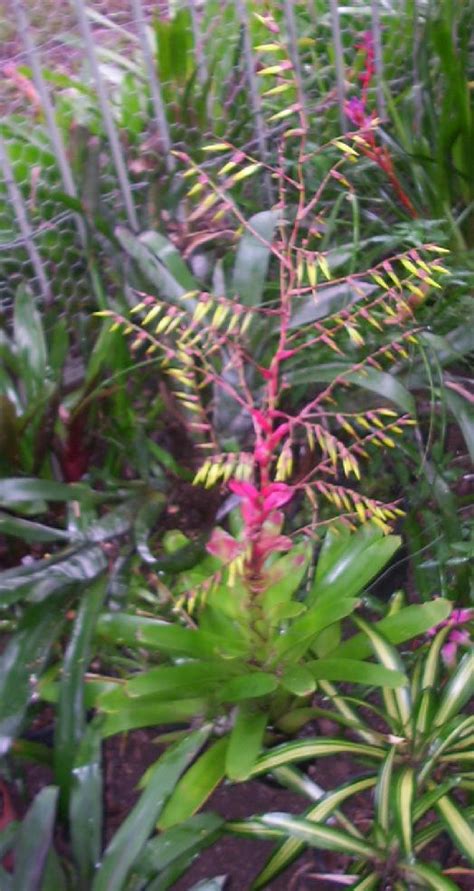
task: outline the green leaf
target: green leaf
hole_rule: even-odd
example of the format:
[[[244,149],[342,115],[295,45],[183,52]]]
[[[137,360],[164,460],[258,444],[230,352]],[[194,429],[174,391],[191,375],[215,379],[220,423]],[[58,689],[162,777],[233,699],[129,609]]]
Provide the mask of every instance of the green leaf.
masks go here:
[[[6,604],[14,602],[24,598],[32,602],[40,602],[57,592],[66,591],[73,586],[79,584],[83,585],[91,582],[107,568],[107,560],[103,551],[99,546],[88,546],[61,552],[58,556],[39,561],[35,564],[10,571],[0,574],[0,602]]]
[[[28,704],[34,691],[34,684],[40,675],[47,660],[52,646],[62,630],[69,602],[52,596],[46,602],[28,607],[20,621],[17,630],[7,643],[0,657],[0,753],[5,754],[20,731]]]
[[[47,786],[39,792],[29,809],[21,825],[15,846],[15,869],[12,881],[12,891],[40,891],[48,853],[52,842],[58,793],[58,789],[52,786]]]
[[[394,669],[362,661],[347,659],[330,659],[326,658],[308,662],[306,666],[316,680],[332,680],[387,687],[398,687],[408,682],[406,676],[400,668]]]
[[[423,634],[447,618],[451,611],[453,605],[450,601],[439,598],[431,602],[412,605],[384,618],[372,626],[386,638],[391,644],[399,644]],[[332,658],[355,658],[362,659],[370,655],[372,648],[366,635],[362,633],[354,636],[343,642],[330,654]]]
[[[208,662],[192,661],[173,666],[156,667],[133,677],[127,682],[127,692],[131,697],[138,696],[144,696],[152,694],[161,699],[186,698],[195,694],[200,695],[209,694],[219,685],[236,671],[235,667],[230,661],[227,665],[224,661]],[[237,667],[237,671],[242,670]]]
[[[433,719],[433,727],[439,727],[444,725],[456,714],[462,709],[466,702],[470,700],[474,694],[474,652],[467,652],[463,657],[454,673],[449,680],[443,691],[438,709]]]
[[[0,511],[0,532],[6,535],[10,535],[28,542],[48,542],[64,540],[69,540],[69,534],[63,530],[50,527],[43,524],[30,521]]]
[[[391,815],[391,798],[390,794],[392,785],[392,778],[394,761],[396,753],[396,748],[392,745],[380,769],[375,794],[375,803],[377,819],[377,825],[380,826],[386,838],[390,827]]]
[[[415,793],[415,773],[414,768],[407,766],[400,769],[394,778],[393,789],[393,807],[397,829],[402,842],[403,849],[407,857],[412,857],[413,834],[413,808]]]
[[[471,822],[470,824],[449,795],[444,795],[434,803],[434,807],[438,812],[442,819],[448,832],[457,848],[463,853],[471,864],[474,865],[474,833]]]
[[[433,867],[423,863],[409,864],[400,863],[400,868],[408,880],[417,882],[423,886],[433,889],[433,891],[459,891],[459,886],[454,883],[451,879],[441,873]]]
[[[21,477],[15,478],[0,479],[0,502],[5,508],[13,505],[40,500],[55,502],[81,500],[90,493],[88,487],[82,484],[69,484],[32,478]]]
[[[25,387],[28,402],[37,399],[44,390],[47,379],[47,350],[41,318],[36,308],[34,296],[26,285],[19,285],[15,297],[13,322],[15,343],[18,351],[18,357],[21,364],[22,377]]]
[[[415,415],[416,411],[414,399],[407,389],[394,375],[365,367],[362,371],[352,370],[352,365],[344,362],[329,363],[300,368],[288,372],[288,378],[292,385],[316,383],[330,383],[342,374],[344,380],[361,388],[375,393],[384,399],[394,404],[404,413]]]
[[[186,309],[192,310],[194,306],[193,301],[188,299],[184,304],[181,299],[183,294],[198,287],[196,282],[180,259],[176,250],[167,239],[155,232],[151,233],[145,233],[138,237],[119,225],[115,230],[116,237],[123,249],[135,262],[140,272],[148,283],[152,285],[160,295],[167,299],[171,304],[185,305]]]
[[[461,429],[472,461],[474,461],[474,408],[467,398],[463,398],[458,392],[455,392],[446,385],[443,394],[447,405]]]
[[[223,644],[221,639],[216,635],[212,635],[203,631],[180,627],[161,620],[135,616],[124,613],[106,613],[100,617],[97,627],[97,633],[118,644],[136,647],[144,647],[172,655],[180,655],[211,660],[215,658],[221,651]],[[237,644],[234,648],[236,652],[241,652],[242,648]],[[225,650],[229,649],[225,640]]]
[[[348,539],[343,539],[344,546],[328,548],[323,555],[324,572],[318,567],[314,583],[309,594],[309,602],[314,603],[326,594],[331,593],[334,600],[353,597],[361,593],[369,582],[380,572],[400,546],[401,540],[398,536],[389,535],[384,537],[380,535],[380,529],[375,534],[373,524],[368,524]]]
[[[225,776],[226,753],[229,741],[228,737],[223,737],[215,742],[201,755],[181,778],[166,805],[157,824],[159,829],[163,830],[181,823],[186,820],[202,807],[217,786]]]
[[[205,726],[193,732],[177,745],[167,750],[156,763],[150,780],[139,800],[112,839],[107,847],[100,867],[92,884],[91,891],[121,891],[125,886],[129,872],[140,856],[147,840],[167,800],[180,776],[205,743],[211,731],[210,726]]]
[[[246,229],[239,242],[236,254],[232,284],[232,293],[237,294],[241,302],[247,306],[258,306],[261,302],[271,254],[271,245],[279,215],[276,211],[262,211],[248,218],[248,224],[254,232]]]
[[[121,705],[109,711],[105,705],[104,710],[108,712],[101,726],[101,733],[104,739],[113,735],[144,727],[157,727],[168,724],[174,725],[187,724],[195,717],[205,714],[207,704],[206,700],[197,698],[177,700],[169,702],[157,702],[155,695],[132,699],[123,694],[123,700]]]
[[[347,754],[357,757],[381,760],[385,757],[385,749],[377,746],[337,739],[328,738],[326,739],[307,739],[283,744],[275,747],[271,751],[260,756],[251,772],[251,777],[271,771],[276,768],[297,762],[334,755]]]
[[[86,714],[84,698],[84,679],[92,654],[91,643],[96,621],[106,593],[106,579],[102,578],[89,587],[82,598],[63,660],[55,727],[54,748],[54,759],[55,779],[60,788],[60,802],[62,808],[67,808],[72,779],[72,770],[78,748],[85,732]]]
[[[340,852],[346,854],[364,858],[375,858],[378,853],[376,848],[366,842],[340,830],[324,826],[316,825],[309,820],[295,817],[289,814],[281,813],[270,813],[262,816],[261,821],[270,827],[279,829],[283,833],[296,838],[313,847]]]
[[[356,619],[357,623],[362,629],[369,639],[376,656],[383,666],[387,669],[403,673],[403,663],[397,651],[375,627],[361,619]],[[410,688],[407,683],[403,686],[394,687],[393,698],[401,725],[404,729],[409,727],[412,717],[412,705]],[[386,707],[392,712],[390,704],[392,700],[390,689],[384,689],[384,696]]]
[[[322,630],[332,625],[341,619],[353,613],[359,602],[354,599],[342,599],[338,602],[333,602],[332,597],[326,597],[323,601],[316,604],[303,615],[297,618],[292,623],[288,630],[280,635],[275,642],[274,650],[277,659],[289,662],[295,662],[302,658]]]
[[[218,838],[223,822],[222,818],[212,813],[202,813],[183,821],[148,841],[140,859],[139,870],[140,874],[150,877],[154,876],[157,872],[161,873],[169,867],[172,863],[185,855],[193,857],[203,849],[211,844]]]
[[[87,728],[80,744],[73,768],[70,793],[69,821],[72,851],[81,882],[85,891],[90,887],[93,874],[100,859],[102,840],[102,807],[103,787],[101,765],[101,744],[102,738],[99,725],[91,724]]]
[[[226,772],[229,778],[236,781],[244,780],[249,777],[261,748],[264,735],[267,726],[268,716],[265,712],[256,710],[251,704],[244,703],[236,709],[234,722],[226,754]]]
[[[316,685],[314,678],[308,666],[300,666],[296,665],[287,667],[280,678],[281,685],[289,692],[297,696],[307,696],[314,692]]]
[[[361,879],[351,886],[354,891],[371,891],[378,888],[380,880],[380,875],[376,872],[372,872],[368,874],[368,875]]]
[[[376,781],[376,777],[368,777],[345,784],[334,792],[329,792],[319,803],[308,809],[304,816],[308,820],[314,823],[323,823],[330,817],[345,800],[373,787]],[[266,886],[294,861],[304,849],[304,842],[293,837],[284,841],[273,853],[255,880],[251,888],[255,891]]]
[[[226,682],[219,691],[219,696],[222,701],[231,702],[237,702],[243,700],[262,697],[274,692],[278,685],[278,680],[275,675],[259,671],[255,671],[232,679]]]

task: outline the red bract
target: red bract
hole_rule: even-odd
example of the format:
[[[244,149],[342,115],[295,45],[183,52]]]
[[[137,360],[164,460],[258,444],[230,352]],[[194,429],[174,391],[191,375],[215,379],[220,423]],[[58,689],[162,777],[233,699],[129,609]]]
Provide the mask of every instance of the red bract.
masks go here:
[[[457,630],[457,626],[466,624],[474,619],[474,609],[455,609],[446,620],[435,626],[427,632],[428,636],[433,637],[442,627],[453,628],[449,633],[446,642],[442,648],[442,655],[444,663],[450,668],[454,667],[458,648],[461,644],[466,646],[470,644],[471,637],[469,631],[465,629],[461,630]]]

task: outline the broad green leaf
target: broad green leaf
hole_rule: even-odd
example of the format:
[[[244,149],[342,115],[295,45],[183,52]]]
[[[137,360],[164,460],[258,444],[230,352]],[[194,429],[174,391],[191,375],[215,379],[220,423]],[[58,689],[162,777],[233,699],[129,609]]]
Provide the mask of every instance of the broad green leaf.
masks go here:
[[[377,856],[377,849],[361,839],[356,838],[345,832],[325,826],[317,825],[306,819],[294,817],[290,814],[280,813],[270,813],[262,816],[262,822],[272,828],[277,828],[283,833],[296,838],[313,847],[336,851],[354,856],[371,859]]]
[[[58,555],[18,569],[0,574],[0,602],[5,604],[12,603],[24,598],[31,602],[42,602],[55,593],[66,591],[77,585],[83,585],[91,582],[99,576],[107,567],[107,560],[103,551],[99,546],[93,545],[63,551]]]
[[[458,392],[451,389],[446,384],[443,395],[449,409],[460,427],[472,461],[474,461],[474,408],[472,404],[467,398],[463,398]]]
[[[192,661],[173,666],[156,667],[132,677],[127,683],[127,692],[131,697],[148,695],[152,694],[161,699],[186,698],[195,694],[205,695],[211,692],[228,678],[242,669],[224,661],[210,662]]]
[[[236,709],[234,721],[226,754],[226,772],[229,778],[236,781],[241,781],[249,777],[261,748],[265,731],[267,726],[268,716],[264,711],[257,710],[250,704],[244,703]]]
[[[54,826],[58,793],[58,789],[53,786],[46,786],[38,794],[31,805],[20,827],[15,846],[15,868],[12,881],[12,891],[40,891],[49,849],[53,839]]]
[[[141,854],[146,843],[166,802],[180,776],[205,743],[211,731],[210,726],[205,726],[193,732],[186,738],[175,746],[167,750],[156,763],[150,780],[139,800],[112,839],[107,847],[100,867],[91,886],[91,891],[122,891],[126,883],[129,872]]]
[[[306,666],[316,680],[333,680],[378,686],[397,687],[407,683],[406,674],[399,668],[395,669],[371,663],[349,659],[335,659],[326,658],[307,662]]]
[[[353,613],[359,602],[354,599],[343,599],[335,602],[329,597],[322,602],[316,604],[303,615],[295,619],[287,631],[283,633],[277,638],[274,649],[277,658],[289,662],[297,662],[308,650],[321,631],[343,618]]]
[[[225,776],[225,768],[228,743],[228,737],[224,737],[212,743],[209,747],[194,763],[179,780],[158,821],[158,828],[163,830],[182,823],[199,810]]]
[[[329,383],[342,375],[344,380],[366,390],[374,393],[397,406],[404,413],[415,415],[416,411],[413,397],[406,388],[394,375],[366,367],[361,371],[353,370],[353,366],[349,363],[341,362],[335,362],[296,369],[288,372],[288,378],[293,385],[316,383]]]
[[[309,666],[304,666],[294,665],[285,669],[280,679],[281,685],[287,690],[297,696],[306,696],[314,692],[316,686],[314,677]]]
[[[0,533],[10,535],[28,542],[48,542],[64,540],[69,540],[69,536],[68,532],[24,519],[0,511]]]
[[[99,634],[121,645],[136,647],[145,647],[172,655],[185,655],[191,657],[212,660],[220,653],[223,644],[219,637],[210,634],[203,631],[180,627],[162,620],[136,616],[123,613],[105,613],[100,617],[97,628]],[[234,649],[236,653],[241,652],[242,648],[237,643]],[[227,639],[224,647],[227,651]]]
[[[60,788],[60,803],[62,808],[67,808],[72,779],[72,770],[78,748],[84,734],[86,719],[84,696],[84,679],[92,654],[91,642],[95,629],[95,624],[106,593],[106,580],[101,578],[88,588],[82,597],[63,659],[58,704],[56,715],[54,745],[54,766],[56,782]]]
[[[186,292],[197,289],[197,283],[182,262],[178,259],[176,250],[167,239],[155,232],[136,237],[123,226],[118,226],[115,230],[115,236],[124,250],[135,262],[139,271],[146,281],[156,289],[158,293],[173,304],[184,305],[186,309],[192,310],[195,305],[192,300],[181,301],[183,296]]]
[[[439,598],[431,602],[420,604],[415,604],[402,609],[398,612],[384,618],[372,626],[378,631],[392,644],[399,644],[423,634],[447,618],[451,611],[453,605],[450,601]],[[362,659],[370,655],[372,649],[367,636],[362,633],[354,636],[343,642],[330,654],[332,658],[355,658]]]
[[[94,723],[88,726],[78,749],[72,772],[69,809],[71,844],[75,862],[84,889],[89,888],[93,874],[100,859],[102,841],[103,799],[103,787],[101,763],[101,746],[102,738],[99,727]]]
[[[0,504],[5,507],[9,507],[13,505],[40,500],[56,502],[80,500],[89,495],[90,491],[86,485],[73,483],[68,484],[59,482],[32,478],[21,477],[15,478],[0,479]]]
[[[337,739],[328,738],[324,739],[307,739],[283,744],[260,756],[251,772],[251,777],[271,771],[276,768],[297,762],[334,755],[348,754],[357,757],[381,760],[385,757],[385,749],[372,745]]]
[[[33,295],[29,288],[24,285],[20,285],[17,290],[15,298],[13,323],[14,329],[14,338],[21,364],[22,377],[25,387],[28,402],[37,399],[44,390],[47,380],[47,351],[43,328],[40,315],[36,307]]]
[[[363,528],[347,540],[346,546],[337,550],[333,549],[329,558],[326,554],[324,561],[325,570],[324,575],[318,567],[314,583],[309,594],[309,600],[312,604],[330,592],[334,599],[354,597],[362,592],[367,584],[378,574],[388,562],[399,547],[401,541],[399,537],[391,535],[383,537],[371,535],[373,527],[370,523],[367,530]]]
[[[233,702],[265,696],[275,691],[278,685],[278,680],[275,675],[263,672],[257,671],[233,678],[224,683],[219,691],[219,697],[222,701]]]
[[[271,254],[271,245],[279,214],[274,211],[262,211],[248,218],[248,224],[253,231],[246,229],[239,242],[236,254],[232,284],[232,292],[237,295],[241,302],[247,306],[258,306],[261,302]]]
[[[434,806],[444,822],[447,831],[451,837],[457,849],[462,851],[472,865],[474,865],[474,833],[472,825],[465,817],[459,808],[449,795],[444,795],[435,802]]]
[[[9,639],[0,657],[0,753],[5,754],[20,731],[28,704],[34,691],[34,684],[40,675],[49,656],[52,645],[62,631],[69,602],[63,598],[52,597],[43,603],[33,605],[26,610],[18,625],[18,629]]]
[[[202,813],[185,820],[180,820],[179,825],[173,826],[147,842],[143,851],[138,868],[140,874],[150,877],[163,872],[175,861],[185,855],[193,857],[203,849],[215,841],[223,824],[222,818],[212,813]]]
[[[122,707],[114,711],[107,712],[106,716],[101,726],[101,733],[104,739],[114,735],[143,727],[158,727],[169,724],[174,725],[187,724],[194,718],[206,714],[207,706],[206,700],[197,698],[177,700],[166,702],[157,702],[156,696],[131,699],[127,697]]]

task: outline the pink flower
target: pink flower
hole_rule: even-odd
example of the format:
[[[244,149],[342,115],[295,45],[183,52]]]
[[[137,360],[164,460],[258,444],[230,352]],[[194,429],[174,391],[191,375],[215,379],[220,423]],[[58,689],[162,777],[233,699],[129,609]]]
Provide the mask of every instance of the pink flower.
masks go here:
[[[457,630],[457,626],[465,624],[474,619],[474,609],[454,609],[448,618],[431,629],[427,633],[429,637],[434,637],[441,628],[452,628],[447,637],[446,642],[442,648],[442,656],[443,660],[448,667],[452,668],[455,664],[458,646],[469,645],[471,638],[468,630]]]
[[[213,531],[210,539],[206,547],[207,551],[213,556],[218,557],[224,563],[230,563],[240,555],[242,548],[241,544],[222,528],[216,527]]]

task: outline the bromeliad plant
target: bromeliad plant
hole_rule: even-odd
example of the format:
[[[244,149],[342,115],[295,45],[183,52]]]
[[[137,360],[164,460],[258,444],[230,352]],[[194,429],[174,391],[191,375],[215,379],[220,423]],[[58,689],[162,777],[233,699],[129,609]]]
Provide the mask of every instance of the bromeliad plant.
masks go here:
[[[272,115],[273,119],[295,118],[281,141],[278,166],[274,168],[223,141],[206,147],[207,157],[224,155],[215,174],[178,153],[193,181],[187,200],[200,200],[188,216],[192,223],[211,213],[211,220],[235,218],[253,244],[258,298],[252,291],[250,275],[233,282],[234,294],[215,296],[198,288],[176,297],[173,305],[161,298],[145,294],[129,317],[109,311],[99,313],[132,337],[131,349],[138,358],[161,357],[161,366],[201,448],[212,450],[194,479],[207,488],[222,482],[240,502],[232,532],[216,528],[208,544],[209,557],[172,587],[177,611],[186,627],[169,626],[153,618],[111,614],[101,619],[100,631],[126,647],[156,649],[168,662],[133,676],[100,697],[107,733],[147,724],[212,720],[218,739],[192,770],[188,788],[197,807],[223,775],[237,780],[247,777],[269,732],[278,732],[298,704],[306,704],[321,679],[395,685],[405,682],[403,673],[362,660],[335,660],[341,620],[355,612],[365,585],[394,553],[399,541],[386,533],[402,511],[398,502],[386,504],[360,491],[361,462],[373,448],[395,448],[395,440],[414,420],[386,405],[404,403],[397,386],[384,368],[417,343],[412,304],[423,300],[442,272],[433,245],[386,260],[371,270],[332,280],[327,252],[317,250],[324,219],[319,210],[324,191],[335,181],[351,191],[342,166],[357,157],[357,150],[344,141],[335,140],[340,158],[329,167],[316,193],[308,196],[306,170],[322,158],[309,147],[306,114],[282,44],[275,40],[261,49],[280,60],[260,71],[261,77],[277,77],[277,85],[265,91],[270,100],[285,87],[289,107]],[[260,170],[275,186],[273,209],[248,222],[242,209],[248,179]],[[345,362],[333,370],[326,385],[299,400],[293,396],[291,383],[314,363],[323,362],[334,353]],[[448,603],[441,601],[413,609],[399,641],[427,629],[450,611]],[[383,380],[387,398],[367,406],[355,395],[350,410],[339,394],[353,384],[378,392]],[[310,539],[331,522],[335,511],[340,522],[328,535],[313,578]],[[305,495],[313,515],[291,530],[287,515]],[[308,468],[298,477],[293,470],[293,454],[302,445],[310,457]],[[285,145],[297,139],[296,163],[286,161]],[[278,290],[278,299],[265,298],[262,282],[269,267],[269,292]],[[317,281],[320,276],[331,283],[329,313],[327,289]]]
[[[472,830],[472,808],[466,806],[473,787],[472,756],[474,718],[468,711],[474,688],[474,656],[469,647],[447,678],[441,657],[453,628],[445,622],[431,641],[421,645],[411,659],[409,653],[403,661],[395,648],[387,642],[387,624],[396,623],[399,615],[395,608],[390,616],[373,626],[359,620],[360,633],[339,647],[340,658],[363,657],[371,647],[380,666],[405,670],[408,682],[394,690],[384,687],[367,701],[335,689],[331,683],[321,682],[320,688],[334,719],[355,741],[345,738],[306,740],[282,745],[259,757],[251,773],[252,777],[270,772],[282,785],[299,790],[313,801],[303,816],[273,812],[250,820],[226,824],[236,834],[281,840],[253,884],[252,889],[271,887],[271,883],[307,846],[338,852],[347,856],[347,872],[315,877],[362,889],[425,887],[447,891],[458,888],[453,879],[474,874],[467,864],[473,865],[474,837]],[[294,764],[344,752],[365,765],[364,773],[337,788],[320,789],[310,778],[295,769]],[[444,871],[438,851],[428,847],[446,832],[465,863]],[[358,801],[357,815],[364,811],[364,829],[339,808],[353,799]],[[365,800],[356,797],[365,793]]]

